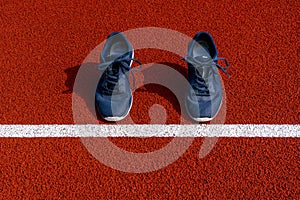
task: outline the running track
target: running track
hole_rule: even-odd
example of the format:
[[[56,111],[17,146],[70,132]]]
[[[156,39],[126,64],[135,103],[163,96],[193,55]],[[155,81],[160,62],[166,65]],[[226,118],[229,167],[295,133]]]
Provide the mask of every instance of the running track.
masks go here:
[[[172,29],[192,37],[197,31],[204,30],[210,32],[214,37],[219,49],[220,56],[228,58],[231,65],[229,79],[222,75],[226,89],[227,105],[226,124],[299,124],[300,111],[299,102],[299,57],[300,53],[299,32],[300,28],[299,9],[299,1],[242,1],[238,3],[229,0],[215,1],[199,1],[191,3],[186,1],[123,1],[116,3],[104,0],[98,1],[83,1],[61,2],[56,0],[50,1],[15,1],[1,0],[0,5],[0,65],[1,69],[0,98],[0,120],[1,125],[24,124],[73,124],[72,105],[72,87],[79,67],[87,55],[113,31],[125,31],[131,29],[145,27],[158,27]],[[100,163],[85,149],[79,138],[0,138],[0,199],[30,198],[47,199],[53,198],[68,199],[189,199],[209,198],[214,199],[256,199],[268,198],[279,199],[299,199],[299,138],[220,138],[211,153],[201,160],[197,157],[203,138],[196,138],[189,149],[176,162],[161,170],[143,174],[131,174],[114,170]],[[152,85],[138,89],[134,95],[135,101],[130,115],[137,124],[149,123],[148,109],[154,104],[159,104],[167,108],[167,124],[178,124],[179,115],[175,97],[167,89]],[[165,146],[173,138],[110,138],[116,145],[131,152],[148,152]],[[136,52],[136,57],[144,63],[159,62],[167,62],[186,76],[186,65],[173,53],[152,49],[144,49]]]

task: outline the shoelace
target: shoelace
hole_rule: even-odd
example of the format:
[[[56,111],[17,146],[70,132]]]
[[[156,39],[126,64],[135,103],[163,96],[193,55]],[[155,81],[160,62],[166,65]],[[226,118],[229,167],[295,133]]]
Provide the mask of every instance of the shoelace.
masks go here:
[[[207,96],[209,95],[209,91],[204,79],[203,78],[198,72],[197,70],[197,66],[200,66],[204,64],[207,65],[216,65],[216,67],[220,69],[229,77],[231,77],[230,76],[227,71],[227,70],[230,66],[228,60],[225,58],[221,58],[211,59],[208,61],[203,63],[190,56],[185,56],[185,57],[181,59],[190,64],[194,66],[195,70],[196,80],[197,85],[198,83],[198,87],[194,87],[196,90],[197,95],[203,96]],[[219,60],[225,61],[226,67],[223,67],[216,62]]]
[[[134,71],[139,70],[142,68],[142,63],[138,60],[134,58],[127,59],[121,57],[109,62],[100,63],[97,67],[98,70],[103,71],[105,70],[106,81],[105,88],[107,91],[107,92],[111,94],[113,92],[115,84],[116,85],[117,85],[119,77],[119,69],[120,67],[123,68],[128,71],[132,71],[131,72],[133,79],[133,86],[135,90],[135,83],[136,81],[134,75]],[[131,68],[127,62],[132,60],[138,63],[140,66],[136,68]]]
[[[213,60],[218,68],[221,69],[230,79],[230,76],[227,71],[227,70],[230,66],[230,65],[227,59],[225,58],[215,58],[217,59],[213,59]],[[216,62],[219,60],[221,61],[221,60],[225,61],[226,67],[223,67]]]

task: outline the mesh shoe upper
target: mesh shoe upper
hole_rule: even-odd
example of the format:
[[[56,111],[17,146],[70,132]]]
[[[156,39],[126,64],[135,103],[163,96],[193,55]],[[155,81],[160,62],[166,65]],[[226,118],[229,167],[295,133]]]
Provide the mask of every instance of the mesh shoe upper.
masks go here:
[[[117,121],[125,117],[128,113],[131,107],[132,101],[132,95],[130,87],[129,77],[129,73],[128,73],[131,69],[131,65],[133,58],[133,50],[132,46],[127,39],[124,34],[116,32],[109,35],[102,52],[100,56],[100,63],[97,68],[103,72],[103,73],[98,83],[95,96],[96,107],[100,115],[105,119],[111,121]]]
[[[222,87],[219,73],[218,68],[222,68],[225,72],[227,70],[218,65],[217,60],[219,59],[216,47],[211,35],[205,32],[198,32],[188,46],[188,55],[184,58],[188,65],[188,78],[190,85],[186,98],[186,102],[187,110],[190,115],[194,120],[199,121],[209,121],[216,116],[221,106],[222,100]]]

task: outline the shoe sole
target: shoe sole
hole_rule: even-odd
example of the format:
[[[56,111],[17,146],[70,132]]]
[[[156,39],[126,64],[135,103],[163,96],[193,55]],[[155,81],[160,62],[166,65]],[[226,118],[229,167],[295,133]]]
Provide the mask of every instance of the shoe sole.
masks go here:
[[[124,119],[129,113],[132,107],[133,101],[133,95],[131,92],[132,98],[131,103],[129,108],[126,114],[122,116],[116,117],[102,117],[104,120],[112,122],[120,121]],[[131,51],[133,52],[132,56],[134,59],[134,49]],[[131,60],[130,64],[130,68],[133,62],[133,60]]]

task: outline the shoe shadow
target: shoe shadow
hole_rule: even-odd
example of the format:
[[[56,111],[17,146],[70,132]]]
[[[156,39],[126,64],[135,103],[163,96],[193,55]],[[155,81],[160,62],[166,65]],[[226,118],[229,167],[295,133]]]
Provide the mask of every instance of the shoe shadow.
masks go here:
[[[135,92],[145,92],[155,94],[161,97],[166,100],[171,104],[172,104],[173,108],[176,112],[176,120],[172,115],[172,123],[176,122],[177,123],[185,123],[189,124],[193,123],[187,113],[185,107],[185,98],[186,92],[189,86],[187,78],[187,69],[176,63],[166,62],[159,62],[151,65],[142,71],[143,75],[143,86],[136,90]],[[167,113],[171,115],[175,114],[170,111],[166,110]],[[166,119],[171,118],[168,114]],[[167,119],[166,123],[169,123]]]
[[[90,62],[86,63],[81,64],[83,65],[78,65],[64,70],[67,76],[65,83],[67,90],[63,91],[62,90],[62,94],[72,94],[72,102],[73,118],[74,116],[74,112],[81,114],[82,113],[89,113],[88,117],[84,115],[75,121],[81,121],[78,123],[83,123],[83,124],[92,122],[96,122],[96,119],[100,123],[109,123],[113,124],[116,122],[108,122],[102,119],[97,112],[94,101],[97,84],[101,76],[102,72],[95,67],[99,64],[97,63]],[[87,117],[87,120],[82,118]],[[77,105],[74,107],[74,103]]]
[[[176,63],[165,62],[161,62],[158,64],[166,65],[179,72],[186,80],[185,82],[180,82],[184,85],[177,85],[177,88],[180,88],[180,93],[178,99],[178,100],[180,104],[175,105],[176,110],[179,114],[181,110],[182,111],[181,115],[183,119],[183,122],[189,124],[220,124],[224,123],[226,114],[226,101],[225,99],[225,104],[223,103],[220,109],[218,114],[212,121],[204,122],[196,122],[192,120],[186,110],[185,105],[185,99],[187,90],[191,87],[189,83],[188,82],[188,71],[186,66],[186,68]],[[226,99],[224,85],[223,81],[221,81],[223,89],[223,98]],[[166,96],[165,95],[163,91],[158,91],[157,95],[158,94],[162,96]],[[172,79],[169,81],[176,81],[178,80],[174,80],[172,76],[167,76],[166,77]],[[174,102],[172,99],[169,101]]]
[[[114,124],[117,122],[107,122],[101,118],[95,107],[95,100],[94,102],[96,88],[99,80],[102,74],[96,67],[99,63],[89,62],[63,70],[67,76],[65,83],[67,90],[62,91],[62,94],[73,94],[71,103],[74,104],[74,96],[76,99],[76,108],[72,105],[73,115],[75,111],[78,115],[82,115],[76,123],[79,121],[84,124],[92,121],[96,123],[96,119],[100,124],[107,123]],[[173,76],[166,71],[164,73],[155,69],[155,65],[160,65],[166,68],[171,68],[179,73],[187,82],[187,69],[176,63],[164,62],[156,63],[141,72],[144,76],[142,86],[135,90],[135,93],[144,92],[156,94],[165,99],[171,104],[178,115],[182,117],[183,122],[188,124],[193,123],[185,110],[184,100],[188,86],[185,81],[177,83]],[[157,84],[153,83],[153,80],[163,78],[165,84],[171,84],[171,86],[166,85],[160,86]],[[172,88],[176,87],[177,95],[174,95]],[[89,113],[88,117],[81,113]]]
[[[71,94],[73,92],[73,88],[76,76],[78,71],[80,67],[80,65],[79,65],[72,67],[64,70],[64,72],[67,76],[67,78],[65,82],[65,85],[68,89],[62,92],[62,94]]]

